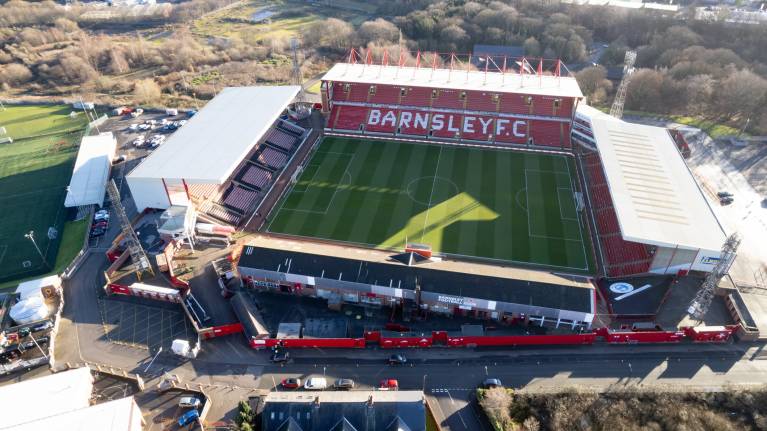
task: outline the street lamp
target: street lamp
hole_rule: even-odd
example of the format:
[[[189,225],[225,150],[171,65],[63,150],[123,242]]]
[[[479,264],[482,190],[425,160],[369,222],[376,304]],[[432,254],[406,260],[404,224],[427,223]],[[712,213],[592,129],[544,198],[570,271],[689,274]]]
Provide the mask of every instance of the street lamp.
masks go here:
[[[29,233],[25,234],[24,236],[30,240],[40,256],[45,266],[50,270],[51,268],[40,249],[36,242],[35,238],[34,237],[34,231],[30,229]]]

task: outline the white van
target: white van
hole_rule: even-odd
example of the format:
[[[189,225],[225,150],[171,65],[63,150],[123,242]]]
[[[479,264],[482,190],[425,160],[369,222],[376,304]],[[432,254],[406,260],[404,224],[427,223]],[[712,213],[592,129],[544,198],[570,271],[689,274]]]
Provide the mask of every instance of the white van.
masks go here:
[[[325,390],[328,386],[326,378],[313,377],[306,380],[304,384],[304,389],[309,390]]]

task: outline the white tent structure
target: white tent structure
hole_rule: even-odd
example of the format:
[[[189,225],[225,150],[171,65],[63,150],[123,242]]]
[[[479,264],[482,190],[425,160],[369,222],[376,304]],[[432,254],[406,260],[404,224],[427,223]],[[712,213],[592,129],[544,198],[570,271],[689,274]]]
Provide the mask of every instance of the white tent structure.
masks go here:
[[[105,195],[105,191],[111,168],[111,162],[115,155],[117,140],[111,132],[105,132],[95,136],[86,136],[82,140],[70,182],[65,202],[65,207],[73,207],[96,204],[101,206]]]
[[[143,419],[140,411],[132,396],[92,406],[90,402],[93,390],[93,378],[89,368],[84,367],[0,387],[0,401],[4,414],[0,415],[0,430],[31,431],[54,429],[80,431],[118,431],[141,430]]]
[[[138,212],[148,208],[165,209],[173,205],[187,205],[183,198],[176,199],[191,184],[224,184],[246,156],[256,145],[293,101],[300,90],[300,86],[260,86],[256,87],[233,87],[225,88],[182,127],[132,171],[126,177]]]
[[[51,315],[52,311],[46,303],[44,299],[41,295],[33,295],[20,300],[10,308],[9,315],[14,322],[19,325],[23,325],[45,319]]]
[[[61,288],[62,281],[60,276],[56,275],[52,275],[20,283],[16,289],[15,293],[20,295],[20,299],[25,299],[32,296],[41,296],[42,294],[41,288],[52,287],[57,290]]]

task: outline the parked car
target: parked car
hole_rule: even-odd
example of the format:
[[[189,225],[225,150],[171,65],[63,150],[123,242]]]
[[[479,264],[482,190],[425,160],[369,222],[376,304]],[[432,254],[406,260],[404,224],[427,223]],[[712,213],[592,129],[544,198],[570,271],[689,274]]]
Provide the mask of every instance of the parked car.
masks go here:
[[[136,118],[143,114],[144,110],[140,108],[137,108],[129,113],[132,118]]]
[[[346,390],[353,389],[355,386],[355,382],[351,379],[345,378],[341,378],[336,380],[334,384],[334,388],[338,390]]]
[[[721,191],[717,193],[717,195],[720,199],[721,198],[733,197],[733,194],[727,191]]]
[[[178,115],[178,110],[174,108],[169,108],[164,112],[169,116],[174,116]]]
[[[304,389],[309,390],[325,390],[328,386],[326,378],[317,377],[313,377],[306,380],[304,384]]]
[[[187,117],[190,118],[197,114],[197,111],[195,110],[191,110],[187,112]]]
[[[195,409],[200,407],[201,403],[200,399],[197,398],[192,396],[183,396],[179,401],[178,407],[183,408],[195,408]]]
[[[141,131],[147,131],[152,129],[152,125],[150,124],[145,123],[139,125],[138,128]]]
[[[482,386],[483,388],[488,389],[497,387],[501,387],[503,386],[500,380],[496,378],[488,378],[483,381]]]
[[[180,127],[184,126],[187,122],[187,120],[179,120],[177,126]]]
[[[731,204],[735,201],[734,200],[732,197],[726,197],[724,198],[720,198],[720,203],[722,206],[726,206]]]
[[[91,228],[92,230],[97,229],[108,229],[108,221],[104,220],[100,221],[98,221],[93,223],[91,226]]]
[[[395,379],[385,379],[380,382],[379,386],[379,390],[386,391],[395,391],[399,389],[398,381]]]
[[[41,322],[30,327],[29,328],[33,333],[43,331],[49,329],[53,327],[53,323],[49,320],[45,320],[47,321]]]
[[[281,381],[281,386],[286,389],[296,389],[300,387],[301,385],[301,379],[297,378],[286,378]]]
[[[145,143],[145,137],[142,135],[140,135],[132,141],[132,145],[138,148],[142,147]]]
[[[135,132],[139,130],[139,128],[140,124],[136,123],[129,125],[128,130],[131,132]]]
[[[39,345],[41,347],[47,344],[48,344],[49,338],[48,336],[41,336],[43,337],[39,337],[34,340],[27,341],[23,343],[22,344],[23,348],[27,350],[33,349],[34,348]]]
[[[110,216],[109,217],[109,212],[106,210],[100,210],[94,213],[94,220],[109,220]]]
[[[199,414],[198,410],[194,409],[186,412],[179,418],[177,422],[179,427],[182,427],[188,425],[194,421],[199,419]]]
[[[271,357],[271,361],[277,363],[283,363],[288,362],[289,358],[289,354],[287,351],[281,350],[282,351],[277,351],[273,353]]]
[[[106,229],[102,227],[96,227],[98,228],[93,228],[90,232],[90,237],[93,238],[102,236],[106,233]]]
[[[177,125],[172,122],[170,122],[164,126],[163,129],[163,130],[168,131],[175,131],[178,127]]]
[[[401,365],[406,364],[407,360],[403,355],[399,354],[392,354],[388,359],[388,364],[391,365]]]

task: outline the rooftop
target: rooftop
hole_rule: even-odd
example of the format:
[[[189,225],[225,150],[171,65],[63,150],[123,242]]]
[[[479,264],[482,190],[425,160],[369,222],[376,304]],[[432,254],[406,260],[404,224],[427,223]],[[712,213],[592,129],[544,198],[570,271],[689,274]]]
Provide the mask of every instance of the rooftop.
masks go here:
[[[372,64],[338,63],[321,78],[325,81],[419,87],[438,88],[462,90],[489,91],[501,93],[518,93],[534,95],[546,95],[556,97],[564,97],[583,98],[582,93],[575,78],[568,76],[521,74],[514,72],[501,73],[495,72],[456,70],[438,68]]]
[[[467,262],[445,261],[431,261],[411,266],[392,260],[390,252],[356,249],[340,246],[322,245],[322,250],[312,250],[313,244],[303,244],[261,237],[245,247],[239,261],[239,266],[306,276],[414,290],[417,279],[423,291],[463,297],[468,297],[541,307],[590,313],[593,289],[585,278],[577,278],[543,272]],[[290,268],[285,267],[290,259]]]
[[[260,86],[256,87],[229,87],[224,89],[182,127],[132,171],[128,176],[133,178],[182,179],[189,183],[206,183],[223,184],[242,160],[253,148],[294,99],[300,90],[300,86]]]
[[[680,154],[667,130],[663,128],[636,124],[594,115],[591,119],[593,133],[598,147],[622,235],[624,240],[666,247],[698,250],[719,251],[725,240],[725,234],[717,219]]]
[[[93,136],[86,136],[82,139],[69,184],[64,206],[71,207],[97,204],[101,207],[104,198],[106,186],[116,149],[117,142],[112,132],[106,132]]]

